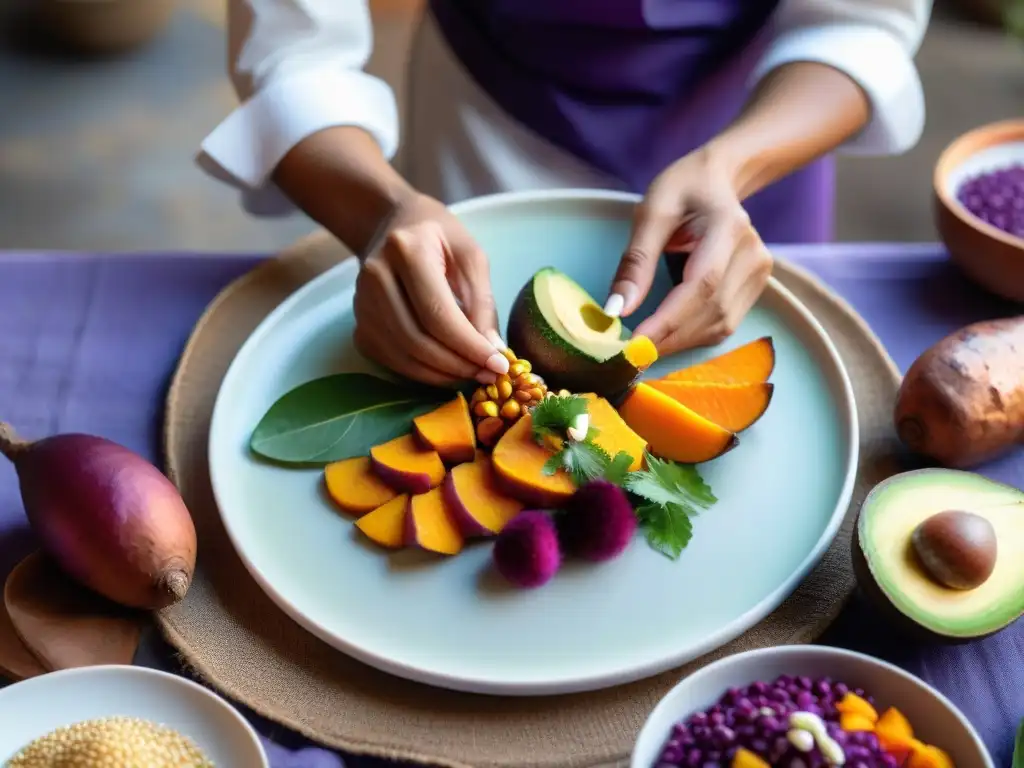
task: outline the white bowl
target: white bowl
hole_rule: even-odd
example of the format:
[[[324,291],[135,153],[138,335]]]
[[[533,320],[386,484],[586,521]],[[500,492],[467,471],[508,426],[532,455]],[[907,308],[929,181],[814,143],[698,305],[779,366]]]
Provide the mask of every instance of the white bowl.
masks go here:
[[[632,754],[631,768],[653,768],[674,725],[694,712],[705,710],[716,702],[728,688],[746,686],[759,680],[768,682],[783,674],[814,677],[827,676],[856,688],[862,688],[875,698],[879,707],[895,706],[908,718],[918,738],[947,752],[957,768],[994,768],[994,764],[974,728],[946,697],[916,677],[890,664],[863,654],[827,646],[795,645],[755,650],[725,657],[683,679],[654,708],[641,730]]]
[[[218,768],[267,768],[268,761],[255,731],[232,706],[208,689],[179,676],[143,667],[115,665],[102,665],[54,672],[13,684],[0,690],[0,766],[30,742],[60,727],[84,720],[112,716],[126,716],[147,719],[173,729],[192,739]]]

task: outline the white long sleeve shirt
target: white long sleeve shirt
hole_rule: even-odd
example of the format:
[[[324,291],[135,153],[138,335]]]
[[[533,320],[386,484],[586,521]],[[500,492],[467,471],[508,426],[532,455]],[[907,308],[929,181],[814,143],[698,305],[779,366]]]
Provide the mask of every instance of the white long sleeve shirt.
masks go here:
[[[373,34],[367,0],[229,0],[229,50],[231,79],[241,103],[203,142],[198,158],[201,168],[242,191],[244,208],[257,215],[288,213],[292,206],[268,179],[279,161],[299,140],[331,126],[358,126],[374,137],[390,160],[399,148],[400,128],[395,94],[386,82],[363,71],[372,51]],[[405,175],[415,187],[448,203],[472,196],[502,191],[558,187],[621,188],[621,184],[583,163],[509,117],[467,74],[447,46],[428,11],[420,25],[409,65],[409,93],[404,130]],[[929,21],[932,0],[782,0],[772,19],[772,42],[753,74],[754,82],[787,62],[812,61],[831,65],[852,77],[869,96],[872,112],[869,124],[838,151],[857,154],[898,154],[914,146],[922,133],[925,111],[922,87],[913,60]]]

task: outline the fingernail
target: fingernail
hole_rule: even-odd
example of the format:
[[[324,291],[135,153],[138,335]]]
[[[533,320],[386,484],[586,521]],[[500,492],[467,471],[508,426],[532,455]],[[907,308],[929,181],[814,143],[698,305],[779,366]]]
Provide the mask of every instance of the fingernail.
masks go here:
[[[485,385],[495,384],[498,375],[490,371],[482,370],[477,373],[475,378],[480,384]]]
[[[510,364],[506,357],[500,353],[495,353],[488,358],[485,364],[485,368],[497,374],[504,374],[508,372]]]
[[[620,315],[625,303],[624,297],[618,293],[612,293],[608,298],[604,307],[604,312],[611,317],[617,317]]]
[[[495,331],[490,331],[486,334],[488,339],[498,350],[503,352],[507,349],[507,345]]]

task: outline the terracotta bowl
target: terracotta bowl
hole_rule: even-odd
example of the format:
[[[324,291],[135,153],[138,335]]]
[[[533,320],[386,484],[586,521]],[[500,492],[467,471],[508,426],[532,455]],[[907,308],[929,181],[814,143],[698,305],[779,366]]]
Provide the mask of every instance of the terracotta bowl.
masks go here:
[[[957,200],[957,189],[972,176],[1019,163],[1024,165],[1024,118],[988,124],[961,135],[944,150],[936,163],[933,180],[935,221],[940,236],[953,260],[970,279],[995,294],[1014,301],[1024,302],[1024,239],[998,229],[972,214]]]

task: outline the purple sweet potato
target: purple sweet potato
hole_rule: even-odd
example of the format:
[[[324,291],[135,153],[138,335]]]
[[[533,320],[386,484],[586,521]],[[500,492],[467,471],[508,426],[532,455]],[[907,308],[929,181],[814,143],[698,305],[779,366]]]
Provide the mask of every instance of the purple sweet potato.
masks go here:
[[[509,521],[522,510],[524,505],[519,501],[501,492],[496,482],[489,458],[484,454],[480,454],[475,461],[454,467],[448,474],[443,485],[445,497],[457,525],[465,538],[491,536],[499,533]]]
[[[191,583],[196,561],[197,541],[193,520],[176,488],[156,467],[126,448],[101,437],[83,434],[61,434],[31,442],[19,439],[9,425],[0,422],[0,452],[14,463],[26,514],[45,552],[73,579],[114,602],[130,607],[157,610],[183,599]]]
[[[445,470],[442,460],[434,450],[423,448],[412,434],[407,434],[371,448],[370,455],[374,471],[377,476],[399,493],[420,494],[438,486],[444,480]]]

